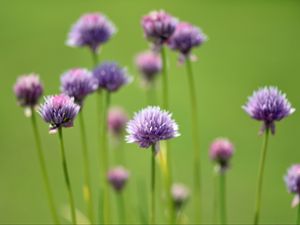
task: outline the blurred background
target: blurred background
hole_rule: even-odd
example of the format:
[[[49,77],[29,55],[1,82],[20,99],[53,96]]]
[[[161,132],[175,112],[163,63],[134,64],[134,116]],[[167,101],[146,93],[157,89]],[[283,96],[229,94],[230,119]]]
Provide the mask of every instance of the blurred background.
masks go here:
[[[60,76],[64,71],[73,67],[92,67],[92,59],[88,49],[74,49],[66,46],[65,41],[70,27],[83,13],[98,11],[107,15],[117,26],[118,32],[113,39],[103,47],[99,60],[114,60],[127,67],[130,74],[135,77],[135,81],[112,96],[112,105],[122,105],[130,115],[146,105],[146,97],[138,79],[138,74],[134,64],[134,58],[137,53],[146,49],[148,45],[143,36],[140,20],[143,15],[154,9],[164,9],[179,18],[200,26],[209,37],[209,41],[193,53],[200,59],[193,64],[195,75],[199,103],[203,176],[203,221],[207,224],[212,224],[213,166],[208,157],[208,148],[213,139],[220,136],[230,138],[236,146],[236,151],[228,177],[228,220],[233,224],[250,224],[253,218],[255,189],[262,138],[257,135],[260,127],[259,123],[250,119],[241,108],[253,90],[265,85],[275,85],[288,94],[288,98],[296,109],[300,109],[300,69],[299,65],[300,55],[300,2],[296,0],[222,1],[212,0],[138,0],[83,0],[45,1],[32,0],[20,1],[1,1],[0,14],[0,65],[1,69],[0,152],[0,223],[7,224],[30,223],[45,224],[51,221],[38,163],[30,121],[24,117],[23,110],[17,106],[12,87],[18,75],[35,72],[40,74],[45,87],[45,95],[59,93]],[[300,115],[297,111],[293,116],[277,124],[277,136],[271,137],[268,155],[263,193],[262,222],[270,224],[290,224],[296,222],[296,210],[290,208],[292,196],[288,194],[282,179],[290,164],[300,162],[300,149],[298,140],[300,131]],[[168,51],[170,70],[170,88],[171,110],[180,127],[182,136],[172,141],[173,169],[175,181],[183,183],[192,188],[192,146],[190,130],[190,117],[188,93],[185,67],[178,66],[176,53]],[[47,125],[38,117],[38,123],[57,204],[68,202],[62,174],[58,139],[56,135],[49,135]],[[128,188],[127,207],[134,214],[139,201],[146,203],[137,193],[137,180],[144,180],[147,186],[149,180],[149,151],[141,150],[135,145],[126,144],[125,149],[131,177]],[[70,167],[71,179],[76,197],[76,205],[81,211],[85,210],[81,192],[83,177],[79,131],[77,123],[73,129],[65,129],[65,144]],[[88,132],[88,141],[93,167],[93,188],[96,193],[98,182],[98,151],[96,115],[96,96],[88,97],[85,107],[85,119]],[[187,205],[186,213],[192,217],[193,210],[191,202]]]

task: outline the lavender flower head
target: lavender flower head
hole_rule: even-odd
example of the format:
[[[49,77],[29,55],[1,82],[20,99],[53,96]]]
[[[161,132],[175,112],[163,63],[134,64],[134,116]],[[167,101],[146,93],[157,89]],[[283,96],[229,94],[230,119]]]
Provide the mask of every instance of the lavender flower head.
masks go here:
[[[97,81],[87,69],[75,68],[77,69],[72,69],[63,74],[61,78],[61,91],[67,95],[71,97],[74,97],[75,102],[80,105],[82,105],[84,98],[89,94],[93,92],[98,88],[98,84]]]
[[[126,170],[122,167],[117,167],[113,169],[111,169],[108,173],[108,180],[112,186],[117,192],[121,192],[125,186],[127,181],[129,177],[129,174],[127,170]]]
[[[132,80],[127,74],[127,72],[125,68],[121,68],[117,63],[109,62],[103,62],[99,67],[95,68],[93,72],[93,76],[97,79],[98,83],[98,88],[106,89],[106,90],[110,92],[114,92],[118,90],[123,86],[128,83]]]
[[[266,129],[270,129],[273,135],[275,132],[275,121],[279,121],[287,117],[295,112],[295,108],[292,108],[291,104],[286,97],[286,94],[282,93],[277,87],[264,87],[253,93],[253,94],[249,99],[246,105],[242,107],[252,118],[259,121],[263,121],[263,125],[261,129],[262,134]]]
[[[146,51],[148,52],[144,52],[138,55],[136,59],[136,64],[140,73],[143,75],[144,80],[148,83],[153,81],[157,75],[161,72],[162,68],[162,64],[161,59],[159,55],[154,53],[155,52]]]
[[[45,97],[45,103],[40,106],[38,111],[41,116],[44,120],[46,122],[50,124],[50,133],[56,133],[59,128],[66,127],[71,127],[73,126],[73,122],[78,113],[80,109],[80,106],[74,103],[74,99],[64,94],[59,94],[61,95],[57,95]]]
[[[13,88],[15,94],[19,105],[28,109],[30,109],[30,113],[29,110],[27,115],[30,116],[31,108],[34,108],[37,104],[43,92],[43,86],[40,81],[39,76],[35,74],[30,74],[28,75],[24,75],[19,77],[16,82]]]
[[[68,36],[67,45],[74,47],[83,47],[88,46],[92,51],[96,52],[100,45],[101,45],[108,41],[116,31],[116,29],[114,25],[107,17],[102,14],[98,13],[89,13],[83,15],[72,27],[70,32]]]
[[[149,106],[135,114],[134,118],[128,122],[126,131],[127,130],[128,134],[126,138],[128,143],[136,143],[142,148],[147,148],[151,146],[156,145],[159,141],[163,140],[167,140],[179,136],[178,130],[178,126],[172,118],[170,113],[166,111],[161,110],[158,106]]]
[[[229,161],[232,157],[234,152],[234,147],[232,143],[227,139],[221,138],[219,138],[215,140],[211,145],[209,155],[210,153],[210,158],[218,164],[220,172],[224,172],[228,169],[229,165]]]
[[[128,121],[128,117],[123,108],[119,107],[114,107],[110,109],[108,115],[108,126],[109,130],[114,136],[119,137],[122,135],[124,130],[125,130],[126,124]]]
[[[300,164],[298,164],[291,166],[288,170],[287,174],[284,178],[285,182],[289,192],[295,194],[296,194],[292,204],[293,207],[297,206],[299,204],[300,188]]]
[[[189,192],[188,188],[184,185],[180,184],[174,184],[172,187],[171,193],[172,195],[174,205],[177,210],[180,210],[182,207],[187,201],[189,197]]]
[[[192,48],[199,46],[204,42],[207,40],[207,36],[201,31],[201,29],[190,24],[185,22],[182,22],[178,24],[174,33],[169,40],[168,43],[170,47],[171,48],[180,52],[181,53],[180,57],[180,61],[184,61],[188,56],[189,58]]]
[[[171,36],[174,32],[175,31],[178,20],[162,10],[158,11],[153,11],[151,12],[147,15],[142,18],[141,24],[143,28],[145,37],[154,44],[154,45],[159,46],[165,43]]]

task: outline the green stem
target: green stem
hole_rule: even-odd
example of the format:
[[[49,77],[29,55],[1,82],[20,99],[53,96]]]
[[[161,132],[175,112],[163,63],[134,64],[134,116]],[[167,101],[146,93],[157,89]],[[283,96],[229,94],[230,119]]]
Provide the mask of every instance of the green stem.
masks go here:
[[[95,68],[98,64],[98,60],[99,61],[97,52],[96,52],[92,50],[91,52],[92,54],[93,67]]]
[[[94,224],[94,208],[93,204],[91,187],[90,168],[89,157],[87,143],[86,135],[85,126],[83,115],[83,111],[81,110],[79,114],[80,129],[82,141],[82,147],[84,170],[84,185],[83,189],[84,199],[86,201],[87,209],[89,217],[91,224]]]
[[[110,223],[110,206],[109,185],[107,181],[106,180],[106,176],[108,172],[109,166],[109,160],[108,137],[107,132],[108,134],[107,127],[107,118],[108,110],[110,103],[110,94],[109,92],[105,92],[105,101],[103,109],[103,119],[102,124],[103,122],[102,129],[103,127],[102,134],[102,163],[103,169],[102,167],[103,174],[104,192],[104,206],[103,211],[104,221],[105,225]]]
[[[264,173],[265,165],[266,158],[268,145],[269,133],[269,129],[267,128],[265,132],[265,136],[264,141],[262,147],[261,158],[259,171],[257,187],[256,201],[255,212],[254,223],[255,225],[259,224],[260,213],[261,203],[261,198],[263,182],[263,177]]]
[[[217,174],[214,170],[213,177],[213,194],[214,192],[213,197],[213,209],[212,222],[213,224],[217,224],[217,217],[218,209],[217,198],[218,194],[217,185],[218,187],[217,178]]]
[[[298,204],[298,209],[297,222],[297,223],[295,224],[300,225],[300,204]]]
[[[51,188],[47,170],[46,166],[45,159],[42,148],[40,137],[37,125],[34,109],[30,109],[32,110],[32,116],[31,116],[33,132],[34,134],[37,152],[37,153],[39,160],[41,170],[44,183],[48,200],[50,210],[55,224],[60,224],[59,218],[58,217],[57,212],[54,201],[52,190]]]
[[[167,58],[166,51],[164,46],[162,46],[161,49],[162,68],[162,76],[163,100],[162,104],[164,109],[167,110],[169,109],[169,101],[168,94],[169,90],[168,83],[168,71]]]
[[[155,224],[156,218],[156,205],[155,198],[156,200],[155,191],[155,158],[156,152],[155,145],[152,146],[151,159],[151,195],[150,193],[151,197],[150,199],[151,201],[150,223],[148,224]]]
[[[65,152],[63,137],[62,128],[60,128],[58,129],[59,135],[60,146],[61,151],[62,163],[65,180],[65,181],[67,188],[69,200],[70,205],[70,209],[71,213],[72,223],[76,225],[77,224],[76,217],[76,212],[74,200],[71,184],[69,176],[68,168],[67,163]]]
[[[118,194],[117,199],[118,197],[118,205],[119,209],[118,207],[119,215],[119,224],[125,224],[127,223],[126,212],[125,213],[126,208],[124,206],[124,198],[123,193],[116,193]]]
[[[221,223],[222,225],[226,225],[227,223],[226,203],[226,178],[225,173],[221,172],[220,175],[220,213]]]
[[[201,219],[201,171],[200,150],[199,136],[198,121],[198,116],[197,97],[196,93],[194,77],[191,62],[189,58],[187,58],[186,61],[186,65],[189,89],[190,99],[191,103],[192,123],[192,136],[193,140],[194,162],[194,185],[195,207],[194,205],[195,211],[195,217],[196,221],[194,222],[200,223]]]

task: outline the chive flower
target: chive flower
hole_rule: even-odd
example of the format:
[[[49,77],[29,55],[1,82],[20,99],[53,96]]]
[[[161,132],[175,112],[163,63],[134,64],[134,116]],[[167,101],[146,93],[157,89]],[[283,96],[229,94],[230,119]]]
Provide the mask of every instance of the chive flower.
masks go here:
[[[295,197],[292,203],[292,206],[295,207],[298,205],[299,205],[300,193],[300,164],[297,164],[292,166],[288,169],[287,174],[284,178],[287,188],[290,193],[295,194]]]
[[[275,122],[280,121],[286,117],[287,117],[295,112],[295,108],[292,108],[291,104],[286,97],[286,94],[282,93],[277,87],[266,87],[258,89],[253,94],[248,100],[247,104],[242,107],[245,111],[247,113],[254,119],[263,122],[263,125],[261,129],[261,134],[267,129],[271,129],[272,134],[275,134]]]
[[[128,117],[126,113],[123,108],[119,107],[113,107],[109,110],[108,115],[108,126],[110,133],[116,137],[120,137],[123,133],[125,129],[126,125],[126,124],[128,121]]]
[[[171,193],[172,195],[174,206],[177,211],[181,209],[187,201],[189,197],[189,191],[187,187],[185,185],[181,184],[174,184],[172,187]]]
[[[100,13],[87,13],[80,17],[76,23],[72,27],[70,32],[68,36],[67,45],[74,47],[89,47],[93,52],[97,52],[98,48],[109,40],[116,33],[116,29],[113,23],[104,15]]]
[[[82,105],[83,101],[87,95],[88,95],[94,92],[98,87],[97,80],[93,77],[91,72],[90,72],[86,69],[79,68],[75,68],[68,71],[63,74],[61,78],[61,91],[67,95],[71,97],[74,97],[74,100],[77,104]]]
[[[134,115],[133,119],[127,123],[127,129],[128,134],[126,138],[128,143],[136,143],[142,148],[148,148],[151,146],[156,145],[159,141],[171,139],[176,137],[180,135],[178,132],[178,126],[176,122],[172,118],[172,116],[169,112],[161,110],[158,106],[149,106],[143,109]]]
[[[104,89],[108,91],[109,92],[115,92],[119,90],[124,85],[129,83],[132,79],[127,75],[127,71],[125,68],[121,68],[117,63],[111,62],[104,62],[99,66],[95,68],[93,72],[93,76],[97,79],[99,89]]]
[[[45,97],[45,102],[39,107],[38,111],[44,121],[50,124],[50,133],[56,133],[59,128],[66,127],[73,127],[73,122],[75,118],[79,112],[80,108],[80,106],[75,103],[74,102],[74,98],[72,98],[64,94],[59,94],[61,95],[57,95]]]
[[[122,167],[118,167],[111,169],[108,173],[108,177],[107,175],[108,180],[111,185],[115,190],[115,191],[120,192],[123,190],[128,180],[129,176],[129,172],[125,169]]]
[[[225,172],[229,167],[229,162],[233,155],[234,151],[234,147],[232,143],[227,139],[222,138],[218,138],[211,144],[210,151],[209,153],[212,160],[217,163],[220,172]]]

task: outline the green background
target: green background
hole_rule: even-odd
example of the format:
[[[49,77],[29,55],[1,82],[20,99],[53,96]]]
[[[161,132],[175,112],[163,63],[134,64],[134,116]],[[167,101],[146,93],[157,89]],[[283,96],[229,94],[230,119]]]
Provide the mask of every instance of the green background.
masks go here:
[[[102,50],[100,60],[115,60],[127,67],[130,74],[138,76],[133,60],[135,55],[149,46],[144,39],[140,25],[141,16],[154,9],[163,8],[179,18],[200,26],[209,37],[209,41],[194,52],[199,58],[198,62],[193,64],[198,95],[203,169],[203,221],[211,224],[213,191],[212,178],[213,165],[208,158],[208,148],[214,137],[223,136],[230,138],[236,146],[236,153],[232,162],[232,168],[228,174],[228,218],[231,223],[251,223],[253,217],[255,188],[262,138],[257,135],[260,124],[250,119],[241,108],[252,91],[263,85],[275,85],[288,94],[288,98],[297,110],[300,106],[300,69],[299,65],[300,55],[300,2],[288,0],[282,1],[236,1],[166,0],[162,1],[132,0],[81,0],[47,1],[29,0],[23,1],[1,1],[0,12],[0,51],[1,85],[0,98],[1,105],[0,116],[1,120],[0,131],[0,223],[44,223],[51,222],[39,169],[30,122],[17,105],[12,90],[12,85],[20,74],[35,72],[40,74],[45,86],[45,95],[59,92],[59,78],[61,73],[72,67],[91,67],[93,61],[87,49],[71,49],[64,44],[71,24],[83,13],[97,11],[103,12],[117,25],[118,33]],[[272,224],[290,224],[295,222],[297,210],[290,208],[292,197],[287,192],[282,180],[287,168],[293,163],[300,162],[299,143],[300,117],[297,111],[293,116],[277,124],[277,134],[271,138],[266,170],[263,194],[262,222]],[[177,65],[177,54],[169,50],[171,111],[179,125],[182,136],[172,141],[173,165],[175,180],[192,186],[192,147],[190,129],[191,125],[185,67]],[[57,135],[48,135],[47,125],[38,117],[39,125],[50,175],[57,203],[62,204],[67,201],[67,197],[62,175]],[[136,191],[137,180],[149,181],[149,151],[141,150],[135,145],[126,144],[128,167],[131,172],[130,195],[126,200],[128,208],[133,214],[137,213],[134,207],[140,201],[144,201]],[[78,208],[84,211],[84,204],[81,196],[82,166],[79,131],[77,121],[73,129],[65,129],[66,147],[71,173],[71,178]],[[98,173],[98,153],[95,96],[87,98],[84,117],[86,121],[93,168],[93,185],[96,192]],[[130,115],[146,105],[144,90],[140,88],[138,78],[133,83],[112,96],[113,105],[123,105]],[[193,209],[190,201],[187,207],[187,213],[192,218]]]

